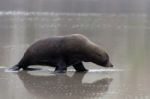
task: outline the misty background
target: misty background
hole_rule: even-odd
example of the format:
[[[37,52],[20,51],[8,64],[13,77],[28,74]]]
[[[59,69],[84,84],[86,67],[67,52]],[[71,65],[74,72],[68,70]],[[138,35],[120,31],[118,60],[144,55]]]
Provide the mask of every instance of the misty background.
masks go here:
[[[0,65],[4,66],[8,65],[9,66],[15,64],[22,56],[27,47],[31,44],[37,40],[48,37],[58,35],[64,35],[76,33],[84,34],[86,36],[91,40],[104,48],[110,55],[111,59],[116,66],[121,68],[131,66],[137,65],[141,66],[141,64],[147,66],[148,62],[148,58],[150,55],[149,51],[150,49],[149,43],[150,35],[149,31],[150,29],[150,23],[149,7],[150,1],[148,0],[88,0],[1,0],[0,3],[0,61]]]
[[[50,96],[58,98],[67,95],[75,94],[72,98],[76,99],[76,95],[89,99],[89,95],[95,99],[103,98],[104,99],[126,99],[150,99],[150,92],[149,85],[150,79],[148,78],[150,67],[149,65],[150,53],[150,0],[0,0],[0,69],[0,90],[0,97],[4,99],[12,98],[17,99],[29,97],[40,99],[49,99]],[[87,69],[94,69],[101,70],[98,72],[88,72],[85,77],[87,79],[84,79],[84,75],[80,74],[74,77],[74,75],[70,81],[71,76],[61,75],[53,76],[48,70],[47,72],[43,71],[33,72],[38,74],[36,75],[30,75],[30,73],[24,73],[20,75],[14,73],[10,73],[6,72],[2,68],[6,67],[10,67],[16,64],[22,57],[26,49],[34,42],[40,39],[47,38],[51,36],[73,34],[75,33],[83,34],[88,37],[92,41],[100,46],[108,52],[110,59],[114,66],[114,68],[109,69],[105,69],[92,63],[83,63]],[[86,82],[93,81],[96,81],[91,84],[84,84],[82,80]],[[112,79],[112,83],[107,84],[108,82],[108,77]],[[55,84],[50,80],[53,79],[52,81],[58,82],[57,86],[52,85]],[[54,92],[59,92],[54,94],[49,94],[49,92]],[[86,93],[81,95],[81,91]],[[66,72],[71,74],[75,72],[73,72]],[[86,91],[83,87],[88,88]],[[44,76],[46,72],[48,76]],[[103,90],[100,92],[99,88]],[[64,91],[62,95],[61,90]],[[40,88],[42,90],[36,90]],[[74,84],[72,87],[72,82]],[[63,87],[60,85],[65,85]],[[62,96],[59,96],[60,93]],[[54,90],[52,88],[53,86]]]

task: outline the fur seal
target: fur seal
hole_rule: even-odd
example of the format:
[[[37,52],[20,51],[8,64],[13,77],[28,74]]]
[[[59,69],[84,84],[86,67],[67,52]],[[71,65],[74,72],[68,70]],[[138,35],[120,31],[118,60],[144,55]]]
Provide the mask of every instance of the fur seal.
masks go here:
[[[24,54],[23,58],[20,60],[18,64],[10,68],[12,70],[18,70],[22,68],[24,70],[28,70],[30,65],[46,65],[50,66],[55,67],[55,72],[62,73],[62,72],[66,72],[67,68],[68,67],[72,65],[77,72],[82,72],[87,71],[82,62],[92,62],[98,65],[105,67],[113,67],[113,66],[109,60],[109,56],[108,55],[104,50],[94,43],[88,39],[88,38],[81,34],[72,34],[70,35],[60,36],[56,36],[45,39],[40,40],[34,43],[28,48]]]

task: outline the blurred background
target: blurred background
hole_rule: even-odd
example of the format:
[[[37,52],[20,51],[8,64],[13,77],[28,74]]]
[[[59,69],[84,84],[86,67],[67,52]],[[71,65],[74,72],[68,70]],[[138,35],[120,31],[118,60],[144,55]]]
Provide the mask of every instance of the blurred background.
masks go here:
[[[46,38],[51,36],[72,34],[79,33],[84,35],[97,44],[101,46],[107,51],[110,56],[110,58],[116,69],[121,69],[125,71],[131,71],[129,72],[124,72],[113,77],[116,77],[113,88],[110,92],[118,85],[122,86],[116,88],[120,89],[123,94],[122,96],[126,96],[126,98],[121,98],[114,95],[114,99],[150,99],[149,93],[150,91],[148,88],[150,80],[147,76],[149,73],[150,68],[149,64],[150,54],[150,9],[150,0],[0,0],[0,66],[4,66],[8,67],[13,65],[17,63],[23,55],[24,52],[30,44],[40,39]],[[103,68],[91,63],[84,63],[87,68]],[[109,95],[104,99],[108,98],[110,99]]]
[[[149,7],[150,1],[148,0],[87,0],[1,0],[0,3],[0,65],[4,65],[7,66],[15,64],[22,56],[24,51],[30,44],[39,39],[46,38],[51,36],[60,35],[65,35],[69,34],[78,33],[86,35],[89,39],[103,47],[111,56],[113,63],[117,66],[121,67],[126,67],[130,65],[142,65],[140,64],[148,65],[147,63],[148,57],[150,57],[149,51],[150,47],[149,41],[150,37],[149,29],[150,31],[150,24]]]

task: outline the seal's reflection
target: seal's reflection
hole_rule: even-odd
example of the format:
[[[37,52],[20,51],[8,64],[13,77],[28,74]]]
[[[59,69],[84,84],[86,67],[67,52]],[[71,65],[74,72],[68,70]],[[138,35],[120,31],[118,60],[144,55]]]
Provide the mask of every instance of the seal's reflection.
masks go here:
[[[36,99],[73,99],[87,99],[98,98],[102,96],[103,94],[107,92],[110,82],[111,84],[112,78],[105,78],[99,79],[96,81],[92,83],[82,83],[83,78],[86,73],[74,73],[71,77],[66,74],[58,74],[46,76],[33,75],[27,72],[23,71],[18,73],[19,78],[21,79],[24,85],[28,92],[36,97]]]

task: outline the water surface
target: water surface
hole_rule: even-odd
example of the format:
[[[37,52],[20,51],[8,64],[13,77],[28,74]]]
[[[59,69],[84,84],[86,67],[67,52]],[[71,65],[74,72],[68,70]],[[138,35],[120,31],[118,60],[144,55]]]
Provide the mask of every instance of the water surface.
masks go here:
[[[66,0],[43,0],[45,1],[37,0],[32,2],[28,0],[24,1],[25,0],[15,0],[11,1],[5,0],[4,2],[0,1],[0,68],[0,97],[3,99],[21,99],[19,98],[28,99],[78,99],[127,99],[150,99],[150,91],[149,87],[150,79],[148,76],[150,75],[149,69],[150,70],[149,62],[150,56],[150,40],[150,32],[149,34],[150,26],[150,15],[148,10],[148,6],[150,2],[147,0],[111,0],[113,1],[107,0],[103,1],[95,0],[78,0],[74,1]],[[18,62],[21,58],[26,49],[34,42],[40,39],[46,38],[51,36],[72,34],[74,33],[79,33],[84,35],[94,42],[99,45],[107,51],[113,64],[114,64],[114,68],[106,69],[96,65],[92,63],[84,63],[85,67],[89,69],[90,71],[86,73],[76,73],[70,68],[66,74],[56,74],[52,72],[53,68],[44,67],[44,70],[40,71],[25,72],[23,71],[17,73],[7,72],[3,69],[12,66]]]

